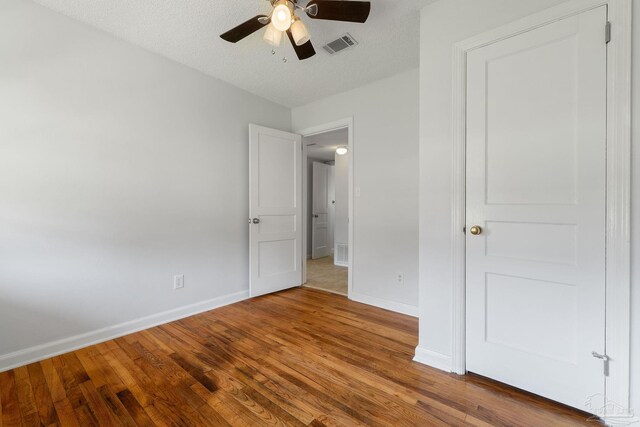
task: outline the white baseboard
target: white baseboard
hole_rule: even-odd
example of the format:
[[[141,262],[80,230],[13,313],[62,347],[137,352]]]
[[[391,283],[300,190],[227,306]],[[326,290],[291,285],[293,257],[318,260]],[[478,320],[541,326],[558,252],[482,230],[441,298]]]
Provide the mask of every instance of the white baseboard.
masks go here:
[[[606,417],[602,418],[606,426],[631,426],[636,425],[640,422],[640,418],[635,416],[631,412],[631,414]]]
[[[448,372],[452,372],[452,357],[443,354],[428,350],[418,346],[415,351],[414,361],[427,365],[434,368]]]
[[[334,260],[334,265],[344,267],[348,267],[348,263],[343,263],[335,261]]]
[[[351,292],[348,298],[354,301],[374,306],[414,317],[418,317],[418,307],[406,304],[361,294]]]
[[[96,344],[146,329],[207,311],[244,300],[249,298],[249,290],[227,295],[166,311],[119,324],[70,337],[35,346],[0,356],[0,372],[5,371]]]

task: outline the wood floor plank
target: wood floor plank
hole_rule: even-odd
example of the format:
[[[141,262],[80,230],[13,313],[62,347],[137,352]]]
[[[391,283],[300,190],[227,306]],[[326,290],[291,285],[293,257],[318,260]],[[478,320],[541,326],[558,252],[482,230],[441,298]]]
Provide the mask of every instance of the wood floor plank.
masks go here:
[[[105,385],[96,390],[107,408],[117,421],[119,425],[131,427],[135,427],[137,424],[122,403],[117,397],[113,390],[107,385]]]
[[[23,425],[28,426],[39,426],[40,424],[39,416],[34,397],[33,391],[29,377],[28,368],[25,366],[14,369],[16,387],[21,416]]]
[[[70,402],[66,399],[54,402],[55,411],[60,421],[60,425],[63,426],[77,427],[81,425],[76,414]]]
[[[41,425],[47,426],[61,423],[57,415],[45,376],[42,367],[40,363],[33,363],[28,366],[29,378],[33,390],[34,400],[38,413]]]
[[[0,386],[0,427],[2,427],[4,426],[3,417],[2,398],[2,389]],[[1,381],[1,377],[0,379]]]
[[[478,426],[569,426],[592,425],[587,414],[476,375],[458,376],[433,369],[412,361],[417,339],[417,319],[353,302],[342,296],[305,288],[298,288],[248,300],[9,371],[0,373],[0,427],[37,425],[52,426],[263,426]]]
[[[134,421],[135,425],[142,427],[151,427],[155,425],[154,423],[147,413],[137,400],[130,390],[126,389],[117,394],[118,399]]]
[[[80,388],[80,384],[86,381],[89,381],[89,377],[84,372],[75,354],[71,353],[66,355],[52,358],[52,362],[56,372],[57,376],[60,380],[66,397],[69,401],[74,409],[80,408],[88,403]],[[87,415],[86,411],[82,410],[82,418],[91,419]]]
[[[42,369],[46,383],[52,399],[53,403],[56,403],[67,399],[66,391],[61,380],[53,363],[53,359],[46,359],[39,363]]]
[[[94,417],[101,423],[106,423],[110,425],[116,425],[118,424],[116,416],[112,413],[106,403],[102,398],[91,381],[87,381],[79,385],[81,390],[81,391],[87,400],[87,405]]]
[[[0,373],[0,401],[2,405],[2,418],[3,426],[7,427],[22,426],[23,424],[21,417],[15,380],[15,371],[9,371]]]

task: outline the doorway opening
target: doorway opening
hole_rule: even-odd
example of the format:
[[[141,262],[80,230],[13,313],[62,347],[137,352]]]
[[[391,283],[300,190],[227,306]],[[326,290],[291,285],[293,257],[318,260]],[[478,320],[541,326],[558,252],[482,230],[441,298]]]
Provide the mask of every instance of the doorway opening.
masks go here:
[[[303,186],[305,215],[304,213],[305,226],[303,231],[306,242],[303,249],[306,262],[304,286],[342,295],[349,296],[350,237],[349,228],[350,209],[349,186],[350,169],[349,126],[343,126],[303,136],[303,176],[306,182]]]

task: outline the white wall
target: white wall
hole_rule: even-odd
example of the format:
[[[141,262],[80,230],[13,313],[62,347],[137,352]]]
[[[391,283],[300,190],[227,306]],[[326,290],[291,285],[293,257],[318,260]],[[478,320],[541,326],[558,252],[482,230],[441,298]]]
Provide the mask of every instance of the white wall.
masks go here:
[[[292,114],[292,127],[297,131],[349,117],[354,119],[354,172],[355,187],[361,188],[361,196],[354,199],[354,212],[353,295],[354,299],[393,309],[416,314],[418,287],[417,277],[418,269],[418,157],[418,70],[412,70],[372,84],[293,109]],[[396,275],[401,272],[405,273],[405,281],[403,285],[396,284]]]
[[[343,244],[348,245],[348,187],[349,165],[349,153],[342,155],[335,155],[335,227],[334,238],[335,244]],[[346,142],[341,145],[347,145]]]
[[[632,102],[632,206],[631,210],[632,226],[632,274],[632,341],[631,391],[632,407],[636,410],[636,415],[640,415],[640,4],[634,0],[633,21],[633,29]]]
[[[451,207],[451,97],[452,83],[451,76],[452,46],[456,42],[558,4],[565,0],[514,1],[508,0],[442,0],[424,8],[421,13],[420,123],[420,348],[424,354],[435,362],[446,363],[451,354],[451,253],[450,236],[452,212]],[[640,361],[640,249],[640,216],[638,212],[640,200],[640,152],[635,143],[640,137],[640,116],[636,108],[634,112],[633,209],[633,299],[633,359]],[[638,87],[640,64],[640,41],[638,25],[640,25],[640,7],[635,7],[635,27],[634,101],[640,99],[640,91]],[[637,363],[633,368],[633,397],[636,409],[640,412],[640,373]]]
[[[3,0],[0,4],[0,320],[0,368],[59,349],[160,320],[156,317],[91,334],[97,330],[196,303],[202,304],[187,311],[243,297],[248,291],[248,123],[290,130],[290,110],[138,48],[24,0]],[[86,333],[90,335],[73,340],[7,357],[9,353]],[[174,274],[185,274],[185,289],[173,291]]]

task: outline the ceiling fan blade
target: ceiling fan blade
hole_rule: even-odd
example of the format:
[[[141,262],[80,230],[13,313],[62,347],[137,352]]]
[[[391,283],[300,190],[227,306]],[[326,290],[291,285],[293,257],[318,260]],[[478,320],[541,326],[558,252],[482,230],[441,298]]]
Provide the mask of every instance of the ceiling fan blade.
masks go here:
[[[258,30],[262,28],[269,23],[269,17],[265,15],[257,15],[223,34],[219,36],[228,42],[235,43],[250,35]]]
[[[315,50],[310,40],[300,46],[296,45],[292,34],[291,30],[287,30],[287,34],[290,41],[297,55],[299,60],[303,60],[311,57],[316,54]]]
[[[306,6],[307,14],[310,18],[317,19],[341,21],[362,23],[366,22],[370,12],[371,3],[367,1],[352,1],[330,0],[313,0]]]

